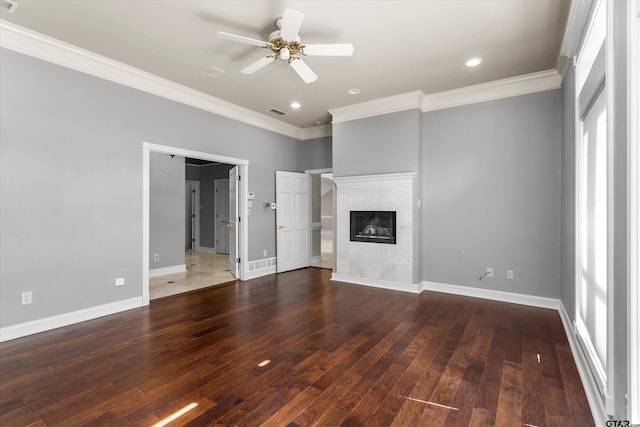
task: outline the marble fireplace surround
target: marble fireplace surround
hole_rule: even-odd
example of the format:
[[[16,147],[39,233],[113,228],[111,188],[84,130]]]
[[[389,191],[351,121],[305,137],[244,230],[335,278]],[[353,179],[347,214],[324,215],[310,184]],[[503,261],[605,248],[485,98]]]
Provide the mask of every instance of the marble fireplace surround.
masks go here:
[[[416,173],[397,173],[373,175],[342,177],[334,177],[337,188],[335,226],[336,230],[336,267],[331,280],[418,293],[421,285],[413,283],[414,269],[414,213],[413,204]],[[396,211],[396,244],[385,244],[350,241],[350,211]]]

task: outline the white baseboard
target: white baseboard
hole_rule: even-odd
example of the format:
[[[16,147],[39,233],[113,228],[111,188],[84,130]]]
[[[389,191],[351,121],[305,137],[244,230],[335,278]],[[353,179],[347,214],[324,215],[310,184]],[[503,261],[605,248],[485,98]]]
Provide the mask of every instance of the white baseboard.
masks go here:
[[[210,247],[199,246],[197,249],[198,252],[211,253],[217,253],[217,251],[215,247],[212,248]]]
[[[11,340],[42,332],[97,318],[144,306],[141,296],[129,299],[58,315],[6,327],[0,329],[0,342]]]
[[[427,281],[423,281],[421,285],[422,290],[426,290],[466,296],[493,300],[531,306],[558,310],[560,301],[559,299],[550,298],[516,293],[463,286],[440,283]]]
[[[374,287],[413,293],[420,293],[422,289],[420,284],[415,284],[396,282],[350,276],[332,273],[331,280],[334,281],[350,283],[354,284]]]
[[[573,324],[561,300],[558,309],[561,318],[574,360],[576,364],[579,374],[594,420],[595,425],[599,426],[604,425],[608,419],[605,407],[598,388],[596,381],[591,372],[589,365],[579,344],[574,329]]]
[[[322,257],[320,254],[319,256],[315,256],[311,258],[311,264],[322,262]]]
[[[244,280],[249,280],[265,276],[276,273],[276,266],[272,266],[272,267],[265,268],[257,270],[249,271],[247,274],[247,278]]]
[[[187,271],[186,270],[186,264],[180,264],[182,265],[178,265],[150,270],[149,273],[149,278],[156,277],[171,274],[183,272]]]

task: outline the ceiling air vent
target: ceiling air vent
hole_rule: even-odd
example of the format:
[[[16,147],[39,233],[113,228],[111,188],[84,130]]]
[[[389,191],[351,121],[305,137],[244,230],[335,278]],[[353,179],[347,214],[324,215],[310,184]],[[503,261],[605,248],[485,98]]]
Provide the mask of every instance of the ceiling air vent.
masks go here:
[[[15,12],[19,4],[15,2],[10,0],[0,0],[0,10],[5,10],[10,12],[11,13]]]
[[[268,111],[281,116],[288,114],[286,113],[274,108],[270,108],[272,109],[266,110]]]
[[[213,65],[209,66],[211,67],[204,68],[200,70],[202,74],[203,74],[208,77],[213,78],[214,78],[221,75],[226,73],[226,71],[225,71],[220,68]],[[4,1],[5,0],[0,0],[0,1]]]

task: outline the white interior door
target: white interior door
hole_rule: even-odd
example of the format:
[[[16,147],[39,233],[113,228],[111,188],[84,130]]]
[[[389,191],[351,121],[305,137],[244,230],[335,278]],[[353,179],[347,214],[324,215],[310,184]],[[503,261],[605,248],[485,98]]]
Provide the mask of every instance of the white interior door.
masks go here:
[[[229,179],[218,179],[214,181],[215,195],[215,227],[216,253],[229,254],[228,246],[229,240],[229,227],[227,226],[229,223]]]
[[[277,266],[277,273],[310,266],[311,258],[311,183],[310,176],[303,173],[276,171],[276,204]]]
[[[234,277],[239,278],[239,265],[240,261],[238,253],[238,245],[239,223],[240,219],[238,215],[238,181],[239,183],[238,167],[236,166],[229,170],[229,221],[230,225],[229,230],[229,270]]]

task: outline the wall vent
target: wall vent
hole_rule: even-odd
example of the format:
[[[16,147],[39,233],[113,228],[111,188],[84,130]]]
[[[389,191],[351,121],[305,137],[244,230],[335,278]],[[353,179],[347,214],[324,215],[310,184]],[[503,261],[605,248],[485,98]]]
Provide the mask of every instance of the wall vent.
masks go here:
[[[10,12],[11,13],[15,12],[19,4],[15,2],[10,0],[0,0],[0,10],[5,10]]]
[[[281,111],[275,108],[273,108],[266,110],[268,111],[278,115],[283,116],[287,114],[287,113]]]

